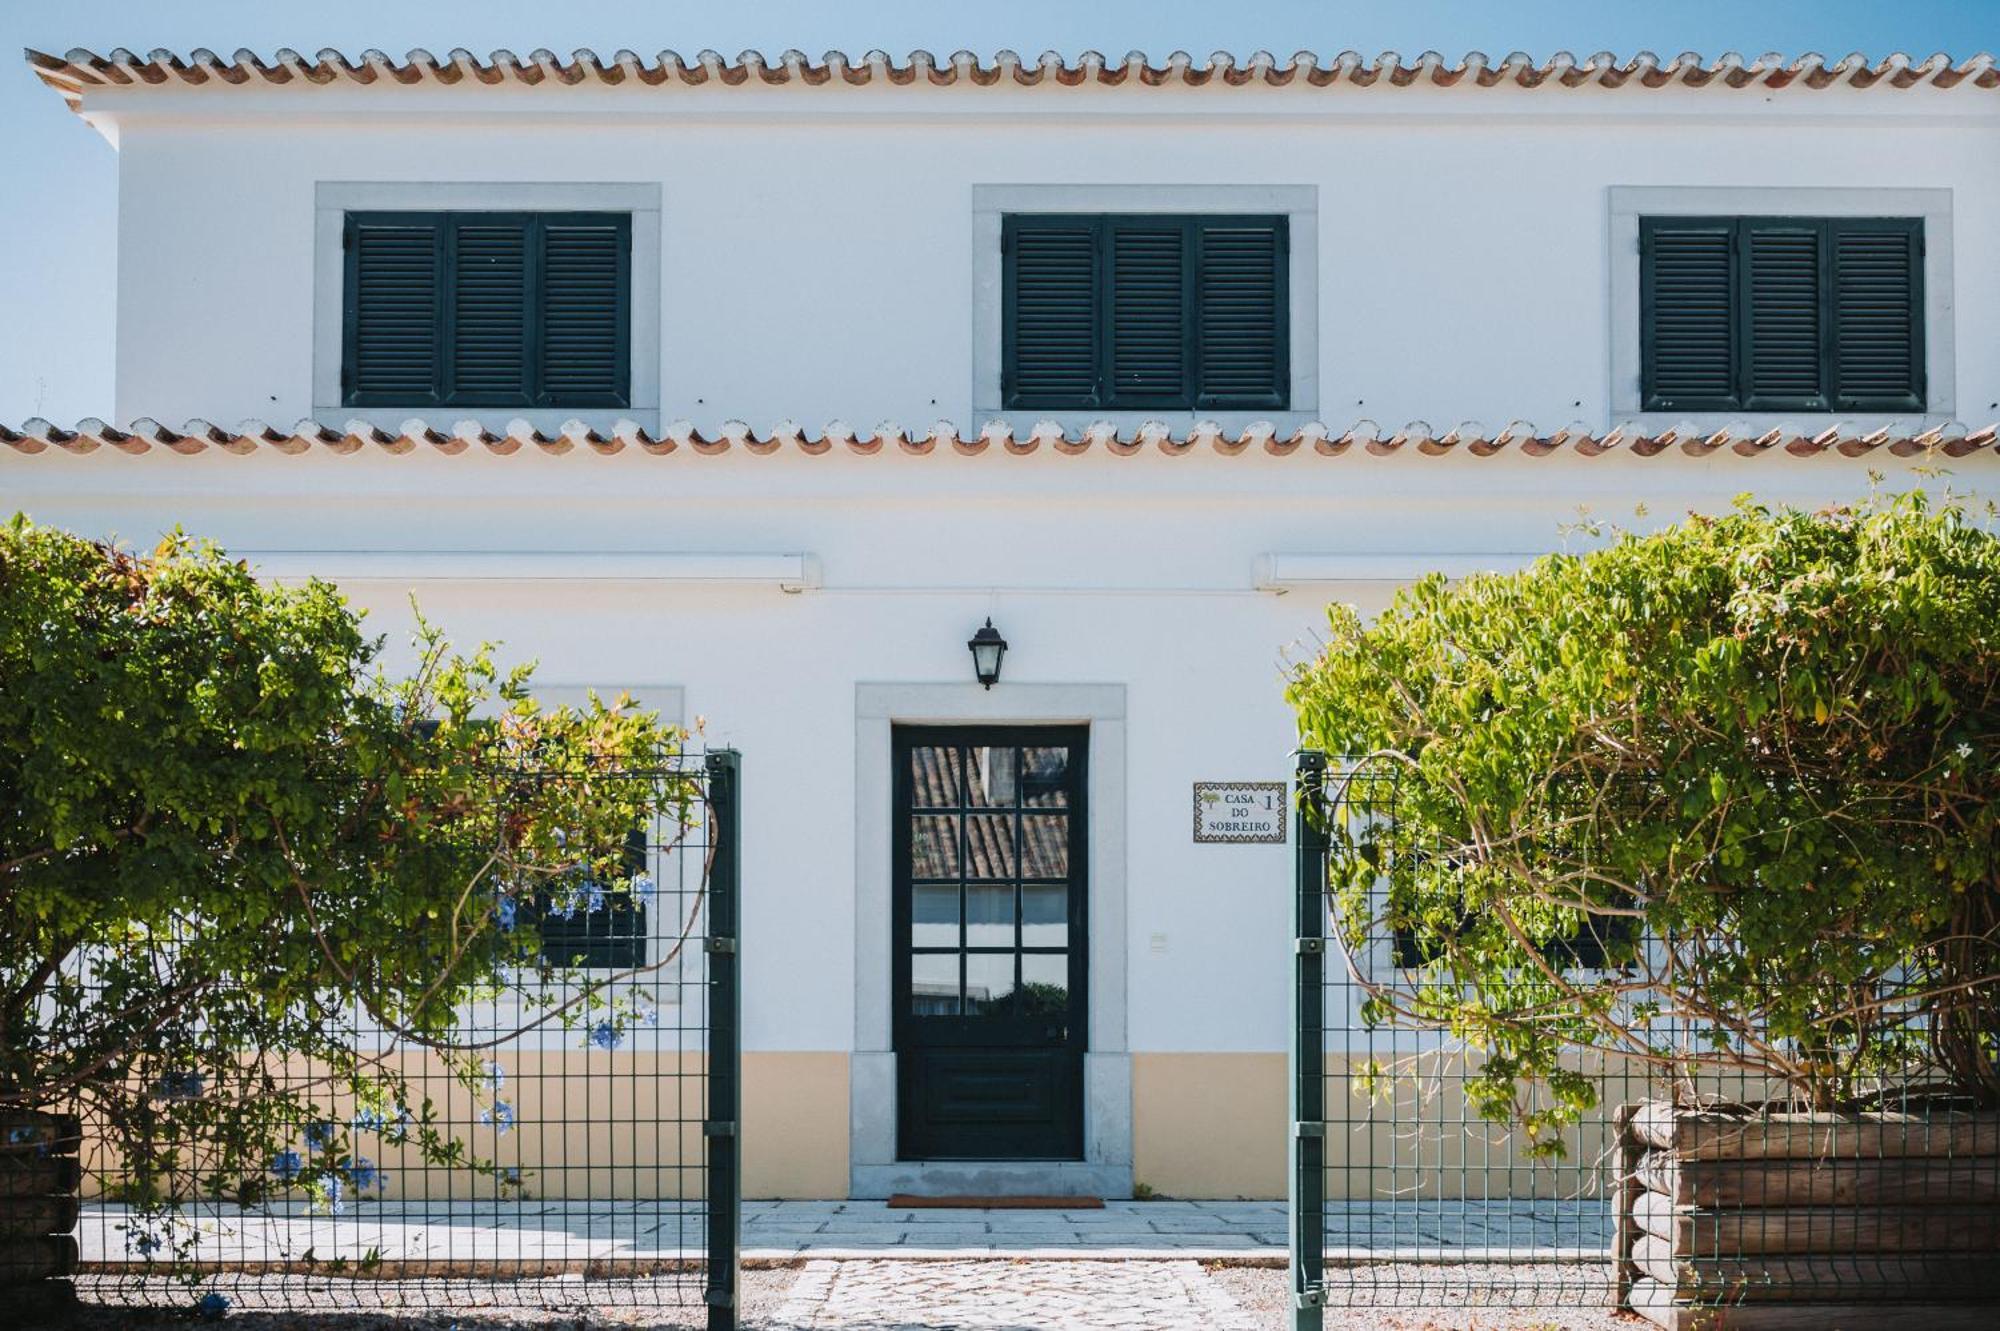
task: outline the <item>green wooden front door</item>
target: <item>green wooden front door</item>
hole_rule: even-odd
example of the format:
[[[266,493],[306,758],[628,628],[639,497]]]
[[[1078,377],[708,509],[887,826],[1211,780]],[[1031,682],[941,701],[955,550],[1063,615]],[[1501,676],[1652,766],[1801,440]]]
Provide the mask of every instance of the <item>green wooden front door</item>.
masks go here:
[[[895,729],[894,1035],[898,1054],[899,1156],[904,1159],[1081,1159],[1086,1011],[1086,729],[1082,727],[911,727]]]

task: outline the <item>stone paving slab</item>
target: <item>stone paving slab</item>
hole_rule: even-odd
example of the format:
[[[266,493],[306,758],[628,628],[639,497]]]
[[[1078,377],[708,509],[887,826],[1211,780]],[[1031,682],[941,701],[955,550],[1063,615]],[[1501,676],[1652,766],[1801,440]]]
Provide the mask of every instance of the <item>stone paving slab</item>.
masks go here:
[[[814,1260],[805,1266],[775,1320],[789,1330],[866,1328],[870,1331],[1022,1331],[1026,1328],[1060,1328],[1075,1331],[1258,1331],[1254,1321],[1192,1260],[1084,1264],[1075,1262],[909,1262],[877,1259],[854,1261]]]
[[[705,1220],[699,1204],[678,1201],[487,1203],[359,1202],[341,1216],[316,1215],[296,1204],[251,1211],[206,1204],[190,1211],[195,1260],[251,1266],[295,1261],[309,1251],[320,1261],[559,1263],[586,1260],[678,1260],[705,1256]],[[1283,1256],[1287,1242],[1284,1206],[1268,1202],[1109,1202],[1102,1210],[1054,1211],[888,1208],[879,1202],[748,1202],[741,1236],[745,1257],[765,1259],[808,1256],[1086,1256],[1094,1258]],[[1597,1202],[1444,1202],[1414,1201],[1331,1204],[1326,1212],[1329,1255],[1432,1261],[1567,1261],[1605,1251],[1610,1239],[1609,1207]],[[82,1261],[100,1267],[144,1262],[132,1217],[121,1206],[88,1205],[79,1232]]]

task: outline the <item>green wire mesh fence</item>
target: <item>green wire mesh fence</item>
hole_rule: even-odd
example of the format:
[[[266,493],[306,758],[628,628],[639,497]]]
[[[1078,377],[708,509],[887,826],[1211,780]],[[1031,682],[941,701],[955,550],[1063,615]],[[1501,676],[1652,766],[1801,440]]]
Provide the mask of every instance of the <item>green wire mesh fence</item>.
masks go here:
[[[346,1013],[365,1066],[401,1092],[388,1100],[357,1100],[345,1071],[302,1061],[284,1067],[282,1091],[324,1108],[257,1170],[209,1168],[192,1142],[160,1189],[165,1201],[131,1205],[129,1180],[84,1138],[83,1207],[77,1235],[79,1293],[96,1304],[206,1309],[471,1308],[500,1305],[582,1310],[617,1305],[644,1307],[665,1324],[727,1328],[737,1325],[740,1035],[737,942],[740,818],[737,754],[678,755],[656,769],[591,772],[588,781],[644,783],[674,795],[628,838],[616,878],[552,886],[497,901],[501,934],[534,940],[503,981],[460,1009],[446,1057]],[[161,1084],[162,1132],[202,1111],[203,1085]],[[507,780],[575,780],[518,771]]]
[[[1471,872],[1472,854],[1410,808],[1414,784],[1394,764],[1339,765],[1312,751],[1298,755],[1295,831],[1295,983],[1291,1144],[1293,1327],[1338,1325],[1338,1308],[1627,1309],[1663,1326],[1695,1326],[1727,1307],[1730,1327],[1868,1324],[1891,1306],[1936,1328],[2000,1325],[2000,1112],[1939,1091],[1930,1067],[1878,1067],[1864,1102],[1814,1111],[1727,1055],[1762,1035],[1695,1017],[1659,997],[1670,966],[1698,964],[1699,951],[1651,935],[1642,920],[1592,916],[1571,933],[1538,939],[1536,971],[1609,980],[1620,1018],[1651,1049],[1688,1051],[1693,1073],[1613,1047],[1566,1054],[1563,1065],[1591,1087],[1591,1103],[1534,1150],[1517,1116],[1483,1114],[1482,1045],[1470,1008],[1454,1009],[1466,982],[1427,951],[1440,925],[1416,910],[1414,884]],[[1588,872],[1593,831],[1621,811],[1597,807],[1555,824],[1576,830],[1532,853]]]

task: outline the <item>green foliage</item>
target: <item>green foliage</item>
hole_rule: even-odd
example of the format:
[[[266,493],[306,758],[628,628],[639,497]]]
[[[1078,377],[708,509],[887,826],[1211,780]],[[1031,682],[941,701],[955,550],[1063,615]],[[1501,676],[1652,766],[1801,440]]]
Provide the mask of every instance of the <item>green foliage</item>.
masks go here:
[[[1641,1059],[1689,1090],[1727,1075],[1824,1107],[1917,1087],[2000,1101],[2000,542],[1953,505],[1932,506],[1918,493],[1814,513],[1750,504],[1581,555],[1550,555],[1518,575],[1427,579],[1401,592],[1374,624],[1336,605],[1325,650],[1296,670],[1289,689],[1306,745],[1347,757],[1346,818],[1332,830],[1331,907],[1352,957],[1392,930],[1406,942],[1393,976],[1358,959],[1370,1019],[1447,1030],[1481,1056],[1472,1100],[1488,1119],[1517,1122],[1538,1151],[1560,1152],[1557,1134],[1596,1102],[1596,1085],[1575,1069],[1578,1049]],[[1603,949],[1580,965],[1579,936]]]
[[[431,1049],[470,1089],[489,1090],[482,1052],[455,1043],[459,1011],[524,968],[554,978],[535,937],[533,903],[589,892],[593,903],[646,889],[625,864],[625,839],[635,824],[694,819],[690,781],[667,773],[683,735],[628,705],[540,709],[529,695],[529,670],[500,671],[487,647],[461,656],[425,624],[413,674],[388,678],[357,617],[329,585],[266,586],[212,547],[176,537],[137,557],[17,517],[0,531],[0,1107],[75,1108],[108,1151],[127,1200],[149,1208],[200,1195],[253,1200],[291,1187],[330,1205],[370,1183],[364,1133],[438,1163],[498,1173],[451,1135],[398,1069],[398,1050]],[[630,975],[571,982],[566,1003],[530,1017],[614,1033],[639,1015],[615,986]]]

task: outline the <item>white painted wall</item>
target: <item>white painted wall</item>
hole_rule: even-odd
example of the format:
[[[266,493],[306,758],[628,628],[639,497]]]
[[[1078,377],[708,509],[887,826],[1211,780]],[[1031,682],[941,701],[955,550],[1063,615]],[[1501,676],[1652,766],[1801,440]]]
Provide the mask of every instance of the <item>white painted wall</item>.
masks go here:
[[[1272,552],[1408,552],[1410,559],[1551,549],[1580,508],[1629,521],[1640,501],[1657,522],[1692,508],[1720,510],[1738,491],[1815,503],[1864,491],[1872,464],[1907,482],[1907,464],[1837,458],[1634,456],[1293,456],[843,456],[460,455],[115,455],[0,458],[5,501],[47,521],[143,543],[177,521],[241,551],[392,550],[808,551],[818,557],[825,586],[812,592],[655,581],[455,580],[416,586],[425,612],[465,641],[499,638],[509,658],[535,657],[550,684],[662,682],[684,689],[684,715],[745,752],[745,985],[748,1048],[846,1050],[854,1045],[855,684],[970,681],[966,637],[990,613],[1011,642],[1003,683],[1118,683],[1126,686],[1128,1029],[1133,1051],[1282,1050],[1286,1042],[1290,923],[1288,848],[1191,844],[1191,783],[1285,776],[1293,729],[1281,696],[1282,655],[1309,649],[1326,598],[1381,605],[1390,584],[1357,582],[1276,594],[1253,590],[1259,557]],[[377,628],[398,638],[407,622],[407,581],[375,579],[348,585]],[[1955,476],[1958,486],[2000,494],[1984,458]]]
[[[312,89],[294,92],[176,89],[93,93],[93,113],[114,120],[121,153],[117,411],[124,417],[296,420],[311,410],[312,202],[319,181],[636,182],[663,186],[660,377],[665,419],[929,424],[940,417],[973,426],[973,189],[982,184],[1311,186],[1318,194],[1317,245],[1318,413],[1329,421],[1609,423],[1609,192],[1613,186],[1949,188],[1958,235],[1954,266],[1957,414],[1981,422],[2000,409],[1999,255],[1980,239],[2000,230],[1999,101],[1976,90],[1619,90],[976,90]]]
[[[2000,101],[1965,92],[1092,91],[742,90],[718,94],[515,90],[93,93],[121,144],[117,411],[125,418],[295,421],[312,404],[315,187],[329,181],[658,183],[661,187],[661,418],[973,426],[973,191],[979,184],[1302,185],[1316,190],[1318,414],[1329,421],[1609,423],[1609,192],[1614,185],[1893,187],[1952,191],[1956,414],[1980,422],[2000,410],[1999,177],[1994,168]],[[1191,783],[1284,776],[1294,731],[1280,693],[1283,654],[1309,647],[1327,597],[1381,605],[1390,584],[1354,581],[1276,595],[1254,585],[1265,555],[1353,555],[1377,570],[1548,550],[1578,513],[1657,522],[1749,492],[1816,503],[1865,491],[1871,466],[1907,483],[1910,465],[1888,458],[1549,456],[1168,456],[745,455],[439,455],[0,454],[0,507],[137,544],[178,523],[246,553],[423,551],[520,555],[510,576],[419,585],[425,611],[465,641],[495,637],[557,684],[659,681],[683,688],[685,714],[746,754],[746,1044],[764,1050],[850,1050],[854,1043],[855,684],[967,681],[966,636],[990,613],[1011,642],[1004,681],[1126,687],[1128,1032],[1132,1051],[1275,1051],[1286,1047],[1290,950],[1288,848],[1190,844]],[[822,588],[535,577],[534,554],[811,554]],[[408,581],[390,573],[348,585],[392,637],[406,627]],[[2000,493],[1990,453],[1959,464],[1959,487]]]

